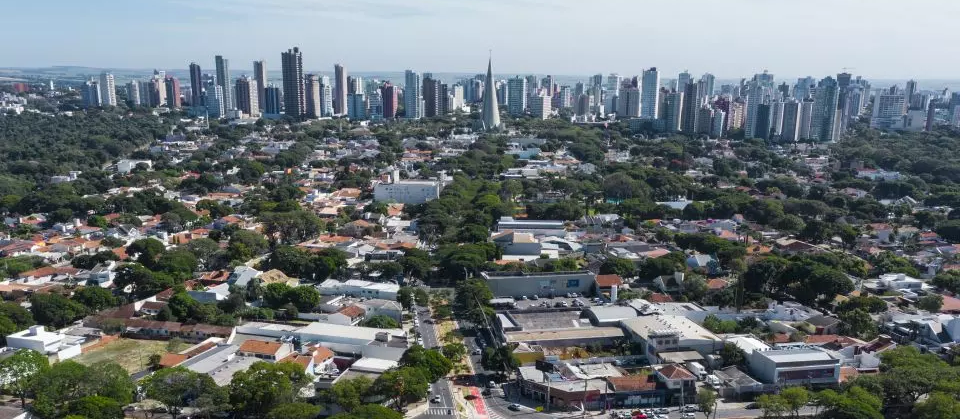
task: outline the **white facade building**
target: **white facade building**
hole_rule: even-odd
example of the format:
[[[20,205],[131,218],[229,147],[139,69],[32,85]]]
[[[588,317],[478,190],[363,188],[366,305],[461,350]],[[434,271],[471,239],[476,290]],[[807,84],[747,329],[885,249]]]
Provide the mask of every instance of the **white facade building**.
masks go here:
[[[374,199],[383,202],[396,202],[406,204],[418,204],[439,198],[439,195],[442,188],[442,182],[438,180],[396,180],[389,183],[382,183],[375,186],[374,191]]]
[[[346,295],[354,297],[361,297],[374,298],[395,301],[399,290],[399,285],[388,283],[378,283],[360,280],[349,280],[342,282],[332,279],[327,279],[318,286],[318,289],[322,295]]]
[[[897,129],[902,127],[904,112],[906,105],[906,96],[902,94],[878,94],[875,98],[872,116],[870,122],[871,128],[886,129]]]
[[[134,169],[140,164],[145,164],[148,168],[152,168],[152,161],[148,160],[139,160],[123,159],[117,162],[117,172],[123,174],[129,173]]]
[[[81,354],[81,345],[82,339],[78,341],[60,332],[47,332],[42,325],[35,325],[25,330],[6,336],[7,346],[12,348],[33,350],[45,355],[55,355],[61,361],[75,357]]]
[[[100,92],[101,106],[116,106],[116,89],[114,75],[103,71],[100,76],[99,84]]]

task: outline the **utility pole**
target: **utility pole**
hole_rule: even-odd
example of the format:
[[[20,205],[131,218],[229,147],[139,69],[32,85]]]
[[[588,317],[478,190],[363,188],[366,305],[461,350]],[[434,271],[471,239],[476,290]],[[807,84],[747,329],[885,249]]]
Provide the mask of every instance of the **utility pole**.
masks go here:
[[[548,412],[550,411],[550,382],[549,375],[545,372],[543,372],[543,373],[545,380],[545,384],[547,392],[546,395],[545,411]]]
[[[587,406],[587,397],[588,385],[589,379],[585,379],[584,382],[584,393],[582,405],[582,413],[581,417],[583,418],[586,416]]]

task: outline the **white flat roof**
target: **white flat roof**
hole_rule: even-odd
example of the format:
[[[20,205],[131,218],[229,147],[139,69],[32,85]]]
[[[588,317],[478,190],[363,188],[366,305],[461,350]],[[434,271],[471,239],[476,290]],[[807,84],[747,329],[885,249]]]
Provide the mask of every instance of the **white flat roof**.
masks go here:
[[[764,351],[770,350],[772,348],[762,341],[752,336],[734,336],[726,338],[726,341],[733,343],[742,350],[749,355],[752,352],[757,350]]]
[[[761,351],[756,354],[763,356],[777,363],[800,362],[823,361],[835,361],[839,364],[839,360],[835,358],[828,353],[824,351],[816,349],[785,349],[781,350],[777,350]]]
[[[395,361],[377,358],[363,357],[352,364],[349,369],[354,370],[372,372],[382,372],[395,367],[399,364]]]
[[[378,333],[386,332],[393,336],[404,336],[403,329],[383,329],[355,326],[340,325],[328,323],[313,322],[297,331],[302,335],[305,334],[324,336],[335,336],[374,341]]]
[[[634,333],[646,339],[652,334],[659,332],[668,332],[673,331],[678,332],[682,339],[694,339],[720,341],[719,337],[686,317],[669,315],[652,315],[622,320],[621,324]]]

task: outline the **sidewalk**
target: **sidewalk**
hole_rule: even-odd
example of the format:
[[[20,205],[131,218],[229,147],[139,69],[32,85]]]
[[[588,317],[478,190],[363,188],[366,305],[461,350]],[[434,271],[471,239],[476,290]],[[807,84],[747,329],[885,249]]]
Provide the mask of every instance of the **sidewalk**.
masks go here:
[[[453,389],[452,392],[458,406],[465,406],[465,415],[470,418],[475,419],[489,419],[488,409],[479,388],[475,386],[462,386],[450,380],[450,384]],[[467,367],[469,375],[475,375],[475,370],[473,364],[468,355],[465,363]],[[450,320],[454,326],[453,331],[460,331],[460,324],[455,320]],[[464,390],[472,396],[472,400],[467,400]],[[438,340],[440,337],[438,327],[434,324],[435,330],[438,330]]]

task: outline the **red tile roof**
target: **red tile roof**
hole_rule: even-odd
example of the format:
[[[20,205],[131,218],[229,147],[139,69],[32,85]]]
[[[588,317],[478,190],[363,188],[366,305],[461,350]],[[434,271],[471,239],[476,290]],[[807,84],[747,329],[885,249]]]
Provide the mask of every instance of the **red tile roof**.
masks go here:
[[[630,392],[643,391],[650,391],[656,389],[657,383],[653,376],[654,375],[632,375],[634,376],[611,377],[607,378],[608,382],[613,385],[615,391],[626,391]]]
[[[667,379],[674,380],[695,380],[696,378],[692,373],[677,364],[672,364],[664,367],[659,370],[658,373],[663,376]]]
[[[365,310],[357,305],[349,305],[351,306],[344,307],[339,310],[338,309],[338,313],[342,314],[352,319],[359,317],[365,314]]]
[[[844,383],[850,381],[858,377],[859,371],[855,367],[849,366],[842,366],[840,369],[840,373],[839,382]]]
[[[180,354],[170,353],[165,353],[161,358],[159,364],[160,368],[169,368],[174,367],[178,365],[188,359],[188,356]]]
[[[606,288],[611,287],[614,285],[623,285],[623,280],[619,275],[613,274],[607,275],[596,275],[596,282],[598,287]]]
[[[247,340],[242,343],[239,349],[239,352],[268,355],[275,355],[283,345],[279,342],[271,342],[256,340]]]
[[[648,299],[649,301],[654,303],[673,302],[673,300],[671,296],[664,294],[656,293],[652,293]]]
[[[960,313],[960,299],[951,296],[943,295],[943,304],[939,311],[942,313]]]
[[[708,281],[707,284],[708,289],[715,290],[721,290],[729,286],[731,284],[727,281],[719,278],[715,278]]]

